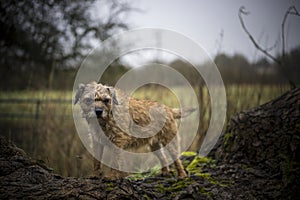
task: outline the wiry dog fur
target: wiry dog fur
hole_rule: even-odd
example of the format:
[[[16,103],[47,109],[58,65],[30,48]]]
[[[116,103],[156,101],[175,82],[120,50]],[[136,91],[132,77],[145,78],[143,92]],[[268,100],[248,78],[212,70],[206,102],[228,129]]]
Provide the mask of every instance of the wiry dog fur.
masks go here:
[[[75,98],[75,103],[79,102],[83,115],[89,123],[90,119],[96,116],[101,127],[105,135],[118,147],[122,149],[135,148],[145,145],[150,145],[151,151],[155,152],[163,167],[161,172],[164,174],[168,174],[169,170],[165,156],[162,151],[158,150],[163,146],[166,146],[174,137],[179,143],[179,138],[177,132],[177,125],[176,120],[188,115],[195,110],[193,109],[185,109],[181,114],[181,109],[171,108],[155,101],[141,100],[129,97],[119,90],[115,88],[93,82],[85,85],[80,83],[80,85]],[[179,144],[174,145],[168,145],[168,151],[175,161],[174,163],[177,170],[177,176],[181,178],[186,177],[186,173],[179,158]],[[155,120],[159,125],[161,118],[165,120],[160,129],[153,136],[140,138],[127,133],[139,131],[146,133],[151,131],[148,125]],[[95,152],[101,157],[103,152],[103,147],[98,144],[93,147]],[[115,166],[116,167],[121,164],[120,152],[115,152],[117,156],[114,158]],[[94,162],[94,171],[101,171],[100,164],[96,159]],[[125,175],[124,174],[115,172],[108,178],[118,178]],[[129,108],[126,106],[126,102],[129,102]],[[128,113],[128,108],[130,117],[127,117]],[[150,111],[155,108],[155,112]],[[150,127],[155,129],[156,126]],[[156,116],[152,116],[154,112]]]

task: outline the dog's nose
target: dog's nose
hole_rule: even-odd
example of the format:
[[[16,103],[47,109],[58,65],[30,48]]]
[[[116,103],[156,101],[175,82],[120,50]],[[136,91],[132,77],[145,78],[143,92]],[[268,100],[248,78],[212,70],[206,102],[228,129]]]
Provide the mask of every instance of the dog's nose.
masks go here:
[[[98,118],[102,116],[103,112],[103,108],[95,108],[95,112]]]

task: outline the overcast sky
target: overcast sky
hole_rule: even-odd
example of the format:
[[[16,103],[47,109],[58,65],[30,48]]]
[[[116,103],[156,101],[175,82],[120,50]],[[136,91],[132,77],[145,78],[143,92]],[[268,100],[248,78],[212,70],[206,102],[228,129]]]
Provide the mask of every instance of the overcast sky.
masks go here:
[[[242,29],[238,17],[238,11],[241,6],[245,6],[246,10],[250,12],[250,15],[244,17],[246,25],[250,31],[256,38],[260,38],[260,41],[263,46],[272,46],[276,40],[280,40],[281,23],[285,12],[289,6],[294,5],[300,12],[300,0],[225,0],[227,1],[207,0],[136,0],[134,6],[142,10],[142,12],[137,12],[131,13],[127,20],[133,28],[152,27],[168,29],[181,33],[189,37],[204,47],[209,54],[213,57],[218,51],[220,44],[220,35],[223,30],[223,41],[221,45],[221,51],[231,55],[238,53],[245,55],[249,60],[254,61],[263,54],[258,53]],[[290,16],[286,25],[287,48],[290,49],[300,46],[300,17]],[[281,43],[280,42],[275,51],[279,52]]]

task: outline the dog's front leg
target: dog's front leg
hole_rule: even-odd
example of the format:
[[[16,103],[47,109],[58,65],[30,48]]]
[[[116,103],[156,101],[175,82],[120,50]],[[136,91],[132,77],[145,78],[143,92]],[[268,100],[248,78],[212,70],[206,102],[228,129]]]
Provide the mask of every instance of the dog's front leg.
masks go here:
[[[114,152],[113,155],[114,155],[112,159],[111,166],[112,166],[111,171],[109,175],[107,175],[107,178],[112,179],[117,179],[128,176],[128,173],[118,170],[121,169],[124,163],[124,161],[121,154],[121,147],[117,148],[114,148],[113,151]]]
[[[94,140],[93,143],[94,158],[93,161],[94,165],[93,166],[93,172],[94,172],[93,174],[98,177],[102,177],[103,173],[102,175],[102,165],[100,161],[101,160],[103,155],[104,145]]]
[[[104,146],[101,139],[97,133],[97,129],[96,131],[95,127],[98,127],[93,124],[93,123],[89,122],[88,133],[89,133],[89,137],[91,141],[91,146],[93,153],[93,175],[97,177],[102,177],[103,174],[101,160],[103,155],[104,147]]]

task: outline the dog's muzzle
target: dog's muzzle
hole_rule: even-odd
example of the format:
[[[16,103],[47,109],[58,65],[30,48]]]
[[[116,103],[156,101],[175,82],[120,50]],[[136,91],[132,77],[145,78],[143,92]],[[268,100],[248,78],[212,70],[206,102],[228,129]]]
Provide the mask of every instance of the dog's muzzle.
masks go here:
[[[98,118],[102,117],[103,112],[103,108],[95,108],[95,112],[97,117]]]

